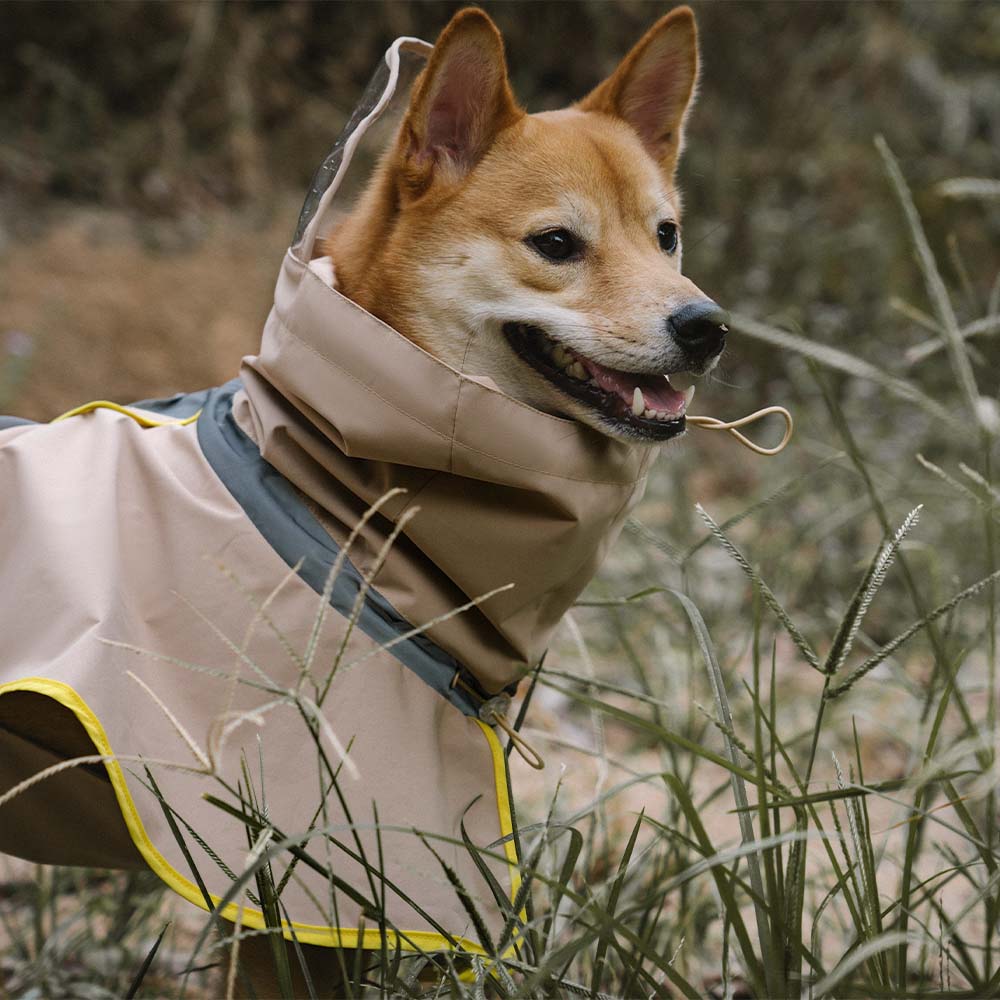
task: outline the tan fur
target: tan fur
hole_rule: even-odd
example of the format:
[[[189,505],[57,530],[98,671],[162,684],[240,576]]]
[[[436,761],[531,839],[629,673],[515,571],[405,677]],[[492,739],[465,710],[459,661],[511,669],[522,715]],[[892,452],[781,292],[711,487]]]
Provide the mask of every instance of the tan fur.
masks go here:
[[[484,12],[472,8],[457,14],[442,34],[417,85],[398,136],[352,213],[319,248],[333,257],[339,290],[444,362],[469,374],[489,377],[503,390],[534,406],[600,426],[591,408],[572,400],[515,355],[502,332],[504,322],[536,323],[565,346],[604,365],[633,372],[664,373],[681,370],[683,361],[664,331],[667,314],[705,296],[680,271],[680,253],[669,257],[659,246],[655,232],[660,221],[680,222],[680,200],[673,181],[686,115],[697,79],[696,29],[690,9],[682,6],[655,23],[611,76],[577,106],[529,116],[517,106],[509,87],[500,34]],[[530,234],[559,226],[584,235],[589,251],[580,262],[553,265],[524,242]],[[462,136],[448,132],[449,94],[463,94],[470,79],[481,81]]]

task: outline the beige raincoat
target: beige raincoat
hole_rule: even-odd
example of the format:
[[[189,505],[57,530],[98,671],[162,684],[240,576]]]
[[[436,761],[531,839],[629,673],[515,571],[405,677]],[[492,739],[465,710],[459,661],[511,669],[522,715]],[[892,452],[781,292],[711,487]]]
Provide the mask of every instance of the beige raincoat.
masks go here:
[[[241,823],[202,798],[206,791],[232,802],[216,778],[163,764],[211,771],[236,788],[244,765],[273,825],[285,836],[332,827],[337,846],[306,838],[301,847],[340,879],[336,886],[301,860],[282,897],[285,918],[303,943],[355,946],[362,912],[366,947],[379,947],[378,911],[404,950],[478,946],[468,915],[418,830],[462,880],[496,932],[503,912],[461,837],[497,855],[488,864],[504,893],[514,894],[517,881],[505,755],[495,730],[480,719],[482,702],[508,691],[536,663],[560,617],[593,575],[642,490],[652,451],[613,441],[580,424],[539,412],[501,393],[485,379],[451,369],[339,294],[309,258],[358,139],[420,66],[429,46],[401,39],[390,49],[362,107],[320,172],[281,270],[259,355],[244,360],[239,379],[219,388],[128,407],[94,404],[46,426],[0,417],[0,795],[45,767],[82,753],[117,757],[50,775],[0,806],[0,850],[43,862],[151,868],[172,888],[197,905],[218,904],[245,865],[249,841]],[[449,611],[507,583],[514,585],[468,611],[414,633]],[[310,726],[338,778],[324,814],[316,812],[331,775],[319,762]],[[367,593],[363,585],[391,531],[404,525]],[[347,541],[369,507],[397,486],[398,491]],[[262,926],[260,910],[243,895],[245,925]],[[384,880],[367,872],[362,857],[377,867],[381,850]],[[340,565],[325,604],[323,586]],[[288,852],[273,862],[281,879]]]

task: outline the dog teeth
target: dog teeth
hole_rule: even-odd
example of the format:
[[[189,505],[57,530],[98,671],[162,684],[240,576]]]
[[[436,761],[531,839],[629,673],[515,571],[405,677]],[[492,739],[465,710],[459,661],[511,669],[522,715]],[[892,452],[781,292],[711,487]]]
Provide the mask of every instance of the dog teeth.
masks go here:
[[[565,368],[570,365],[573,359],[561,345],[555,345],[551,352],[551,356],[557,367],[561,369]]]
[[[566,373],[574,378],[582,381],[586,381],[588,377],[587,371],[579,361],[575,361],[565,369]]]
[[[649,419],[655,419],[657,415],[657,411],[650,408],[646,408],[643,414],[644,418]]]
[[[638,418],[642,416],[645,410],[645,401],[640,387],[636,386],[634,390],[632,409],[633,415]]]
[[[692,385],[685,389],[682,394],[684,398],[684,410],[690,405],[695,393],[695,386]]]

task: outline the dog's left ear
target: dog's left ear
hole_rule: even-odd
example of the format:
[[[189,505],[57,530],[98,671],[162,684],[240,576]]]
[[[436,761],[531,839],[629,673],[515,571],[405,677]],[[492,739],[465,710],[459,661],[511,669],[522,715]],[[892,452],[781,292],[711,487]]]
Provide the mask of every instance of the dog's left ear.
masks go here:
[[[467,8],[457,13],[442,32],[427,65],[415,85],[409,108],[402,128],[397,156],[407,186],[413,195],[419,195],[435,181],[458,181],[466,175],[485,154],[499,132],[515,122],[524,114],[515,101],[509,85],[502,38],[498,29],[486,13],[478,8]]]
[[[654,24],[628,54],[613,74],[593,90],[578,106],[581,110],[602,112],[625,120],[636,132],[668,178],[672,177],[682,148],[685,119],[692,102],[698,75],[697,31],[693,11],[685,6],[673,10]]]

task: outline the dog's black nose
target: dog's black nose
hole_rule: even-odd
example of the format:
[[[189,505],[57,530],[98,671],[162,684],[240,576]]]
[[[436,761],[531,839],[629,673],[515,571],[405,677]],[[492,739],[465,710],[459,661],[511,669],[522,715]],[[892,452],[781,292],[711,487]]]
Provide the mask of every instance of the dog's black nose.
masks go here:
[[[669,317],[667,323],[670,334],[685,351],[702,359],[713,357],[723,350],[728,329],[728,313],[711,300],[704,300],[686,305]]]

